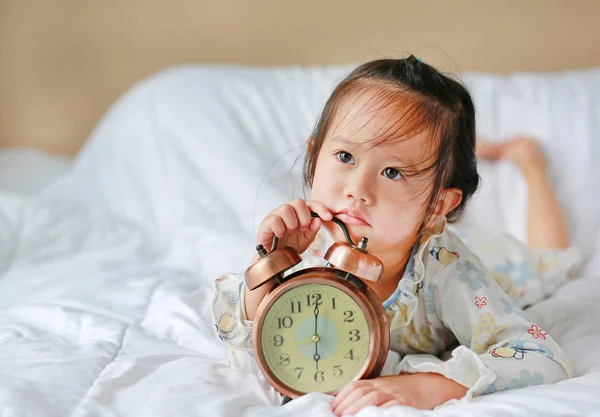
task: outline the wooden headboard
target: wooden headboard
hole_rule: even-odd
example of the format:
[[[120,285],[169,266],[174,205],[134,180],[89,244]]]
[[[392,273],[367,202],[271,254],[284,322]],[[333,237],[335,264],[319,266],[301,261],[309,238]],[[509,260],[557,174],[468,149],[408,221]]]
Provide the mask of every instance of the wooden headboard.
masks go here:
[[[224,2],[201,0],[107,0],[91,1],[57,0],[0,0],[0,146],[32,147],[63,154],[74,154],[108,106],[135,81],[170,65],[186,63],[227,63],[257,65],[352,63],[383,56],[397,56],[406,50],[447,71],[551,71],[600,65],[600,1],[527,0],[484,1],[478,0],[301,0],[235,0]]]

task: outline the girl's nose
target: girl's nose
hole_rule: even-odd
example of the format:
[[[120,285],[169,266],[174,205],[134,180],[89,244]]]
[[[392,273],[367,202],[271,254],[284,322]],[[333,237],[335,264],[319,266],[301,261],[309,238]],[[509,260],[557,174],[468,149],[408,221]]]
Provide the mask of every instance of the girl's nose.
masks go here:
[[[346,198],[352,199],[355,201],[365,205],[369,205],[373,204],[374,200],[374,186],[370,180],[364,175],[355,175],[348,178],[348,183],[346,184],[345,193]]]

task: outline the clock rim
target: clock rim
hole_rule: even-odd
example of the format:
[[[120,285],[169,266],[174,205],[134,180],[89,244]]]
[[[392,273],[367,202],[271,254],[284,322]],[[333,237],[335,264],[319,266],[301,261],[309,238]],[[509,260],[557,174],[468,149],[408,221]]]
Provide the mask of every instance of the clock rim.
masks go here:
[[[267,314],[274,303],[285,293],[298,286],[312,284],[330,285],[341,290],[350,296],[359,306],[365,314],[370,333],[369,352],[365,361],[359,372],[349,382],[365,378],[371,378],[378,375],[386,360],[390,342],[389,328],[385,311],[380,300],[374,292],[365,284],[362,290],[344,278],[348,273],[337,269],[328,267],[315,267],[301,270],[287,278],[285,282],[274,288],[263,300],[259,306],[254,320],[252,340],[253,348],[258,365],[268,382],[280,393],[291,398],[296,398],[307,393],[294,389],[278,379],[267,364],[262,347],[261,334],[261,329]],[[325,393],[325,394],[336,395],[342,387]]]

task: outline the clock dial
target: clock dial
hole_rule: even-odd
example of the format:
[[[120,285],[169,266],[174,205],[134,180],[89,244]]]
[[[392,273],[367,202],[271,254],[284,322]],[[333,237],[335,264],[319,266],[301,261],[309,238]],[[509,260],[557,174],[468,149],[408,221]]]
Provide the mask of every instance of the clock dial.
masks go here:
[[[295,390],[303,392],[331,392],[347,384],[359,373],[368,357],[371,337],[367,319],[359,305],[353,298],[343,291],[333,286],[324,284],[306,284],[294,287],[280,296],[273,304],[265,316],[262,327],[261,342],[265,360],[276,378]]]

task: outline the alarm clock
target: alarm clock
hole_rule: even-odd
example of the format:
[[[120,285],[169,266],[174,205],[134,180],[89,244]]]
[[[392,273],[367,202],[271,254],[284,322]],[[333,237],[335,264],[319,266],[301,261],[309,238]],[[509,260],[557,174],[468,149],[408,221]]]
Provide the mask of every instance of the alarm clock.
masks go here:
[[[284,277],[284,273],[301,262],[301,256],[290,247],[278,248],[278,237],[274,237],[269,253],[261,244],[256,247],[260,257],[245,273],[245,281],[250,291],[273,279],[278,282],[260,303],[254,319],[253,330],[253,347],[257,363],[268,382],[285,397],[294,398],[310,392],[321,392],[334,395],[350,382],[378,376],[385,362],[389,348],[390,334],[386,315],[381,301],[365,281],[379,282],[383,274],[383,264],[378,258],[368,253],[367,248],[368,239],[364,237],[355,245],[344,223],[335,217],[331,220],[342,228],[346,242],[336,242],[327,251],[325,259],[328,263],[326,267],[314,267],[298,270]],[[318,217],[317,213],[312,213],[312,217]]]

